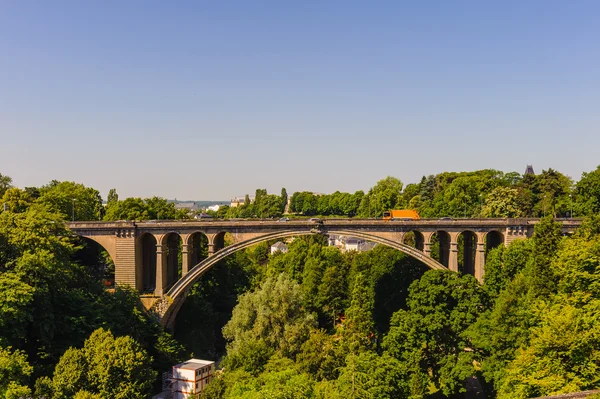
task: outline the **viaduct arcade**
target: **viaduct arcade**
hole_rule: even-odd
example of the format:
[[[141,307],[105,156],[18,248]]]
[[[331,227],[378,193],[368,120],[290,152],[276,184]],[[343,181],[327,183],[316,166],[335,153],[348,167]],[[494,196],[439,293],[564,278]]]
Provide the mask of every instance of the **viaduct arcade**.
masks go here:
[[[472,274],[481,282],[483,277],[486,253],[491,249],[532,235],[534,226],[540,219],[424,219],[408,221],[388,221],[369,219],[326,219],[314,221],[301,219],[282,222],[275,220],[209,220],[198,221],[96,222],[74,222],[67,225],[75,234],[97,242],[109,253],[115,265],[115,281],[117,285],[129,285],[142,293],[142,300],[145,306],[154,308],[164,326],[172,326],[176,314],[192,285],[207,270],[224,258],[238,251],[264,241],[277,240],[295,236],[314,234],[332,234],[353,236],[397,249],[421,261],[433,269],[445,269]],[[578,219],[563,220],[562,229],[564,234],[572,233],[582,222]],[[462,242],[462,253],[459,259],[459,241]]]

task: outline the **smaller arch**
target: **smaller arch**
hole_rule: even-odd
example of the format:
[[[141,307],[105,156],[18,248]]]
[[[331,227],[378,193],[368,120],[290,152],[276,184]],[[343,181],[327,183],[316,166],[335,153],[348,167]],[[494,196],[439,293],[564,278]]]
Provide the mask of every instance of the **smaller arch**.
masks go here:
[[[147,293],[154,292],[156,285],[156,275],[157,253],[157,239],[152,233],[145,233],[138,237],[141,249],[140,253],[141,263],[140,277],[137,282],[138,288],[143,292]]]
[[[443,230],[439,230],[431,233],[428,238],[429,238],[429,242],[430,256],[439,262],[446,267],[449,267],[450,249],[451,238],[449,233]]]
[[[179,232],[175,231],[168,231],[167,233],[156,235],[157,244],[162,245],[167,245],[168,243],[167,241],[174,235],[178,236],[178,237],[182,238]]]
[[[423,233],[415,230],[414,231],[410,231],[405,234],[402,239],[402,243],[412,247],[420,251],[424,251],[425,243],[425,239]]]
[[[215,252],[222,249],[226,246],[225,237],[227,233],[228,232],[222,231],[217,233],[212,237],[212,241],[213,247]]]
[[[105,288],[109,288],[114,287],[115,281],[115,266],[114,259],[102,244],[90,237],[84,236],[78,236],[79,240],[82,244],[73,255],[73,260],[87,266],[88,269],[95,278],[100,281]]]
[[[169,232],[161,237],[161,244],[166,252],[166,272],[167,278],[166,285],[169,287],[182,277],[182,238],[177,232]]]
[[[503,235],[500,231],[494,230],[487,232],[485,236],[485,252],[487,257],[487,253],[493,249],[498,247],[504,244],[505,239],[504,234]]]
[[[198,232],[194,232],[188,235],[186,241],[183,243],[187,245],[187,247],[190,267],[199,263],[208,257],[209,244],[209,240],[207,235],[202,232]]]
[[[478,239],[478,236],[475,232],[468,230],[460,232],[457,239],[458,245],[458,271],[467,274],[475,275],[476,255]]]

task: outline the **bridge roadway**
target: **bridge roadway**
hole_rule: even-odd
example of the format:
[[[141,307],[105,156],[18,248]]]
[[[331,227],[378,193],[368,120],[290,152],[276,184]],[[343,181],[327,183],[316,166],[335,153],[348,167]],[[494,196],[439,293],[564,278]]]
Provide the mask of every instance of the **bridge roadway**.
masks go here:
[[[166,325],[172,323],[178,308],[193,283],[207,270],[223,258],[235,252],[264,241],[279,240],[299,235],[320,234],[352,236],[392,247],[418,259],[431,268],[437,269],[442,268],[473,274],[480,282],[483,278],[486,251],[494,247],[531,236],[535,225],[540,219],[422,219],[409,221],[372,219],[328,219],[319,220],[295,219],[286,222],[270,219],[221,219],[149,221],[141,222],[130,221],[108,222],[90,221],[68,223],[68,227],[76,234],[99,243],[110,255],[115,265],[115,281],[117,285],[128,285],[143,293],[151,292],[150,299],[146,294],[146,303],[149,307],[155,301],[161,316],[171,315],[165,321]],[[581,219],[561,219],[563,234],[572,233],[581,223]],[[458,260],[458,242],[461,235],[464,243],[463,259]],[[439,243],[438,257],[432,257],[431,248],[435,242]]]

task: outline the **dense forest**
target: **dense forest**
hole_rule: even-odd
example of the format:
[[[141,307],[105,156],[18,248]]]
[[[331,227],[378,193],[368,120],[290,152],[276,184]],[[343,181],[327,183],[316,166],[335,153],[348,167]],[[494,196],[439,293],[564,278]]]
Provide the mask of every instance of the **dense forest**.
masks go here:
[[[177,362],[193,356],[220,361],[222,371],[203,393],[204,398],[455,398],[477,393],[482,397],[525,398],[600,387],[600,167],[575,182],[551,168],[535,176],[489,170],[424,177],[419,183],[406,185],[391,176],[380,181],[367,192],[318,195],[306,191],[291,194],[288,212],[303,215],[378,217],[387,209],[415,208],[424,217],[542,217],[532,237],[488,252],[483,285],[470,276],[447,271],[429,271],[422,263],[400,252],[379,245],[367,253],[345,252],[327,246],[325,236],[301,237],[289,242],[289,252],[270,254],[268,242],[237,253],[207,272],[193,287],[177,318],[174,336],[165,331],[139,304],[137,293],[123,286],[108,292],[103,283],[112,263],[103,250],[74,236],[64,225],[69,220],[130,220],[186,218],[190,216],[162,198],[128,198],[121,201],[112,189],[104,206],[99,191],[78,183],[53,181],[42,187],[16,188],[10,178],[0,174],[0,398],[146,398],[160,390],[160,374]],[[286,211],[288,194],[272,195],[261,189],[241,207],[219,209],[215,217],[278,217]],[[560,217],[586,217],[578,233],[565,238],[560,233]]]

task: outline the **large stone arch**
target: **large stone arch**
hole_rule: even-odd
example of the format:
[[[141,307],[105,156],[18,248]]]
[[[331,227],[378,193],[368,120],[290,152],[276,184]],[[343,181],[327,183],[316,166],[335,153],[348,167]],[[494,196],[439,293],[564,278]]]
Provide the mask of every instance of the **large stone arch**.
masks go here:
[[[114,264],[115,263],[116,257],[116,247],[115,242],[114,235],[80,235],[80,237],[87,239],[96,243],[100,245],[109,255]]]
[[[280,231],[282,232],[269,233],[243,241],[235,243],[216,252],[211,256],[196,265],[182,278],[173,285],[166,294],[162,296],[160,300],[156,302],[152,309],[161,318],[161,324],[166,327],[172,327],[178,311],[182,304],[189,290],[196,281],[207,271],[217,263],[233,253],[257,244],[264,241],[280,239],[294,236],[315,234],[321,232],[301,231]],[[422,251],[403,243],[379,236],[373,233],[349,230],[333,230],[325,232],[328,234],[348,235],[374,242],[391,247],[400,251],[421,261],[432,269],[448,270],[442,264],[430,257],[425,255]]]

